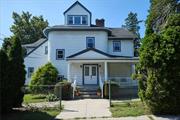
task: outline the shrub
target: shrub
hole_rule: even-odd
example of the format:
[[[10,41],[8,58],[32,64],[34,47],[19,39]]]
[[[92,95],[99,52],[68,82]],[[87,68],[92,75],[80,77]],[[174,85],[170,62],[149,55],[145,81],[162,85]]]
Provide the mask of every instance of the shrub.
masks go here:
[[[116,94],[115,94],[119,89],[119,85],[117,83],[113,82],[111,82],[111,97],[116,97]],[[102,94],[104,94],[104,98],[109,98],[109,84],[110,83],[106,82],[104,84],[103,90],[104,89],[103,91],[105,92]]]
[[[46,97],[46,99],[48,102],[57,101],[58,99],[56,95],[52,94],[48,94]]]
[[[58,75],[58,72],[56,68],[49,62],[48,63],[41,67],[34,73],[33,72],[32,78],[30,84],[30,88],[31,92],[35,93],[39,93],[43,92],[47,93],[47,92],[52,90],[54,88],[50,87],[45,87],[40,85],[55,85]]]
[[[72,97],[72,93],[73,89],[70,82],[68,82],[64,80],[65,81],[59,82],[55,85],[54,92],[54,93],[59,99],[61,94],[60,87],[61,85],[62,87],[62,99],[65,100],[73,98]]]

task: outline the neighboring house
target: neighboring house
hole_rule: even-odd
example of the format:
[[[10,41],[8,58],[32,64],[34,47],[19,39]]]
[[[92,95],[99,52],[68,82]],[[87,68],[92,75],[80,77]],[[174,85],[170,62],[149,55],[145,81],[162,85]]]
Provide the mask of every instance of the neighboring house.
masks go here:
[[[135,35],[124,29],[120,28],[113,28],[105,27],[105,19],[96,19],[96,25],[92,25],[92,15],[90,11],[77,1],[64,12],[64,25],[59,25],[48,27],[43,31],[47,39],[39,40],[40,42],[36,46],[32,44],[24,46],[32,46],[30,47],[25,47],[28,49],[28,53],[25,58],[25,62],[27,73],[26,80],[26,84],[28,84],[30,80],[31,74],[41,66],[50,61],[58,70],[61,77],[63,77],[72,82],[76,79],[77,85],[100,85],[101,87],[105,80],[113,79],[118,81],[119,84],[129,85],[133,86],[137,86],[137,82],[131,80],[131,75],[134,71],[134,64],[138,62],[138,58],[134,56],[134,40],[136,37]],[[31,49],[33,45],[34,49]]]

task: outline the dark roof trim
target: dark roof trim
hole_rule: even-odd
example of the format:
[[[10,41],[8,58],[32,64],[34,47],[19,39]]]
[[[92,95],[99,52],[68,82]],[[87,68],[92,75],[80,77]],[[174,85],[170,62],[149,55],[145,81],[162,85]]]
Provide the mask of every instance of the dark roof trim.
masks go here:
[[[91,15],[91,12],[84,6],[78,1],[77,1],[69,7],[63,14],[65,14],[67,12],[77,4],[78,4],[83,8]]]
[[[139,61],[139,58],[135,58],[129,59],[131,58],[127,59],[129,58],[119,58],[115,59],[113,58],[109,58],[107,59],[67,59],[67,61],[70,60],[135,60]]]
[[[35,48],[24,57],[25,58],[28,56],[38,48],[42,45],[47,41],[47,39],[44,41]]]
[[[109,33],[111,32],[108,28],[102,27],[48,27],[43,30],[45,31],[43,31],[45,36],[48,37],[48,33],[52,31],[85,31],[83,30],[92,31],[105,31]]]
[[[108,40],[133,40],[137,38],[130,38],[126,37],[128,38],[124,37],[108,37]]]
[[[108,57],[122,57],[133,58],[130,56],[121,56],[111,55],[109,54],[94,48],[89,48],[85,49],[81,51],[67,57],[68,58],[72,58],[76,56],[80,55],[89,51],[93,51]]]

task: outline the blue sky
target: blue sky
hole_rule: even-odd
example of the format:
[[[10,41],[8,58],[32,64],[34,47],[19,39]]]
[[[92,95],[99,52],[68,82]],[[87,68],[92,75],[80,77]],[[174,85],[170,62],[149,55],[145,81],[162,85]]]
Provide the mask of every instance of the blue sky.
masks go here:
[[[0,47],[2,43],[1,39],[9,36],[12,34],[9,29],[11,28],[9,27],[13,24],[12,13],[13,11],[18,13],[22,13],[22,11],[29,11],[31,14],[36,16],[43,15],[44,18],[48,20],[50,26],[63,24],[64,23],[64,19],[63,12],[77,0],[0,0]],[[130,11],[135,12],[138,14],[138,19],[141,20],[146,20],[146,18],[148,14],[149,5],[149,0],[79,0],[84,6],[92,12],[92,23],[94,23],[95,19],[98,18],[104,18],[106,27],[121,27],[122,24],[124,24],[124,20],[127,16]],[[141,23],[140,26],[141,27],[140,32],[142,38],[144,35],[145,28],[144,23]]]

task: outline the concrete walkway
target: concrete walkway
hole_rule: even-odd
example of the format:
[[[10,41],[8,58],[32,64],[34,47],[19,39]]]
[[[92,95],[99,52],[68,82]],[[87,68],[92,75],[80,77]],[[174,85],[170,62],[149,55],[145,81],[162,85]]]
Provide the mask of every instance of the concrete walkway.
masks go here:
[[[56,119],[67,119],[84,118],[91,118],[96,117],[94,118],[107,117],[111,117],[111,112],[109,110],[109,101],[105,99],[83,99],[81,100],[64,101],[63,100],[64,109],[57,117],[56,115]]]

